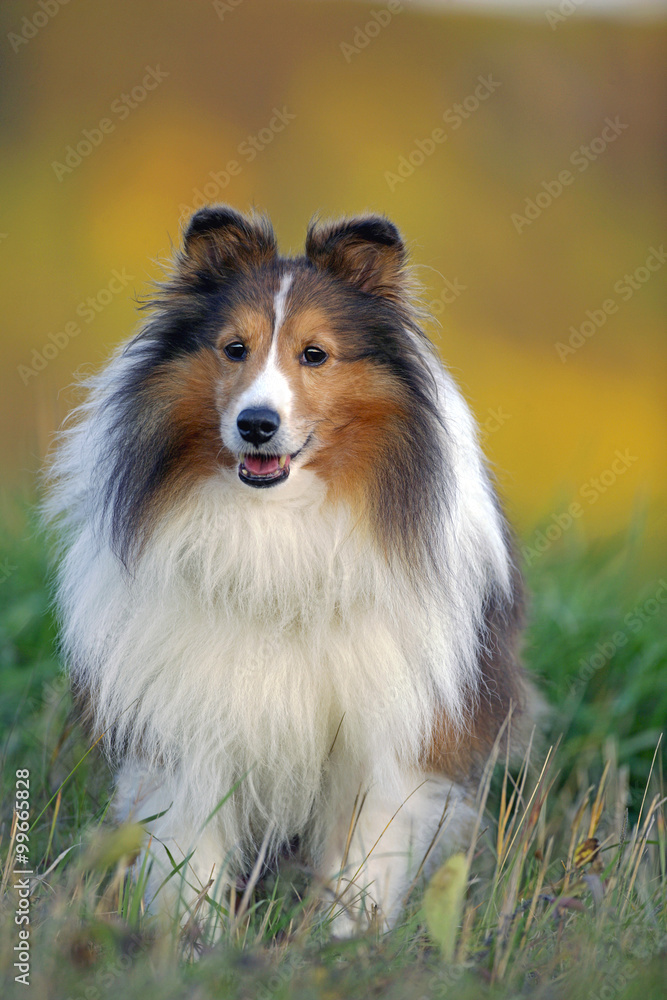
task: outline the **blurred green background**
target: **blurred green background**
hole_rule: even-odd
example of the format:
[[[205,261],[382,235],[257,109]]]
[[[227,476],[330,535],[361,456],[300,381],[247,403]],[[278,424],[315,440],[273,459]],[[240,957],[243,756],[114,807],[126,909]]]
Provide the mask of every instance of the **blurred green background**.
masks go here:
[[[0,251],[4,283],[0,466],[5,485],[29,481],[73,397],[68,389],[77,370],[94,368],[137,326],[136,300],[159,275],[187,211],[210,199],[269,211],[284,251],[300,252],[308,218],[371,209],[392,217],[404,233],[437,323],[430,331],[477,413],[514,522],[530,544],[535,526],[579,503],[578,521],[592,537],[623,528],[640,502],[648,511],[648,539],[665,537],[658,507],[664,496],[665,273],[664,123],[659,109],[664,75],[664,22],[588,19],[583,8],[554,25],[539,11],[531,17],[474,16],[442,6],[248,0],[83,4],[34,1],[2,3],[2,129]]]
[[[100,995],[100,970],[118,968],[108,931],[121,928],[104,894],[95,905],[107,943],[83,964],[91,895],[78,897],[78,843],[108,810],[108,775],[71,719],[48,594],[45,543],[25,499],[34,500],[36,475],[54,431],[73,404],[75,373],[95,370],[138,325],[137,303],[162,272],[188,213],[208,200],[268,211],[284,252],[300,252],[310,216],[376,210],[396,221],[407,239],[434,321],[429,331],[471,403],[521,541],[531,602],[524,658],[551,708],[541,727],[545,742],[560,737],[550,813],[540,836],[557,838],[550,872],[559,879],[579,797],[611,763],[610,811],[638,816],[655,756],[652,790],[664,795],[664,747],[654,754],[667,712],[665,616],[667,585],[659,554],[665,538],[665,246],[665,17],[592,16],[598,0],[535,0],[530,13],[473,13],[436,0],[423,6],[390,0],[370,4],[332,0],[144,0],[140,1],[4,0],[0,6],[0,180],[0,273],[3,283],[0,385],[0,476],[8,501],[0,504],[0,831],[10,829],[15,768],[29,766],[36,822],[32,849],[40,871],[72,850],[35,907],[35,988],[53,996]],[[565,968],[583,989],[619,989],[615,962],[657,934],[658,896],[647,895],[619,928],[601,923],[547,923],[511,961],[506,996],[534,990],[552,997]],[[307,995],[418,994],[422,964],[438,959],[409,924],[396,946],[344,954],[316,947],[306,952]],[[189,976],[164,953],[160,937],[124,978],[112,975],[109,995],[154,996],[156,977],[163,995],[216,994],[236,980],[245,996],[269,967],[247,957],[198,962]],[[472,979],[456,993],[478,997],[497,920],[502,943],[507,911],[495,889],[477,911]],[[265,944],[285,957],[284,993],[296,995],[290,963],[303,944],[276,948],[269,929]],[[14,931],[0,935],[0,972],[13,979]],[[634,979],[637,996],[653,996],[647,979]]]

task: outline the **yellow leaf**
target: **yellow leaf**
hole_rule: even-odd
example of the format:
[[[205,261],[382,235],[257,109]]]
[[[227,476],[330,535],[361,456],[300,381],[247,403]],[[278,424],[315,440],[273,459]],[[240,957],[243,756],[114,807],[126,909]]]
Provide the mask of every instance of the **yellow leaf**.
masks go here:
[[[428,932],[432,940],[437,943],[446,959],[451,960],[454,954],[455,945],[468,879],[468,864],[465,854],[460,853],[450,856],[432,878],[424,894],[423,909]]]
[[[115,865],[124,857],[133,860],[140,851],[145,835],[143,827],[139,824],[128,823],[116,828],[98,830],[90,842],[82,860],[82,866],[88,870],[92,869],[105,870]]]

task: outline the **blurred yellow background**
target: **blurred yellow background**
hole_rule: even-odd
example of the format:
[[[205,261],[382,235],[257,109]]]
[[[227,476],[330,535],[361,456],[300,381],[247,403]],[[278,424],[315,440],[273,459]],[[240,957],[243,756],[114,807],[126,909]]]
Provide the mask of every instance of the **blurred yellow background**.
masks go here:
[[[580,521],[592,535],[617,530],[648,500],[651,536],[665,534],[658,507],[664,494],[665,275],[664,127],[660,111],[665,24],[586,18],[583,8],[554,25],[540,12],[529,18],[478,16],[406,3],[276,2],[241,0],[124,3],[39,0],[2,4],[3,201],[0,210],[0,251],[4,281],[1,468],[6,485],[33,476],[54,429],[71,405],[74,372],[97,367],[139,321],[135,300],[160,273],[185,213],[209,199],[268,211],[284,252],[300,252],[309,217],[371,210],[387,214],[403,231],[437,322],[431,332],[483,425],[486,446],[517,527],[527,537],[537,523],[580,503]]]

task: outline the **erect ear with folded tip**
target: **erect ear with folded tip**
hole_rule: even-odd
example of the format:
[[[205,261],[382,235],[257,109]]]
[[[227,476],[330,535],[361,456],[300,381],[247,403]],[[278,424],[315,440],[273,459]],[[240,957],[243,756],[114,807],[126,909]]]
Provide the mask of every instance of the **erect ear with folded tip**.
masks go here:
[[[309,227],[306,242],[306,256],[319,270],[326,271],[366,293],[396,300],[403,290],[406,255],[405,247],[397,228],[388,220],[380,216],[370,215],[362,217],[321,224],[314,222]]]
[[[238,272],[246,271],[271,261],[277,253],[276,239],[270,221],[264,216],[246,216],[224,205],[201,208],[191,218],[183,237],[183,248],[179,256],[179,269],[182,277],[206,286],[223,280]]]

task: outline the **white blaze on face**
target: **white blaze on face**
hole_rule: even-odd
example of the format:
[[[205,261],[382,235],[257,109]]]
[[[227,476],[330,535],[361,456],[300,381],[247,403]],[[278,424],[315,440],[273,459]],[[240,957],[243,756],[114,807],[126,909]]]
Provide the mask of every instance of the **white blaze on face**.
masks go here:
[[[274,298],[274,309],[275,317],[272,346],[275,344],[278,333],[283,322],[286,310],[286,299],[294,277],[290,274],[285,274],[281,279],[279,289]]]
[[[294,277],[290,274],[285,274],[281,279],[279,289],[274,298],[274,309],[275,317],[270,348],[265,367],[255,381],[247,388],[238,401],[238,412],[249,407],[264,406],[276,410],[283,421],[289,416],[292,400],[292,391],[288,380],[278,367],[277,360],[277,347],[279,332],[286,314],[286,300]]]

